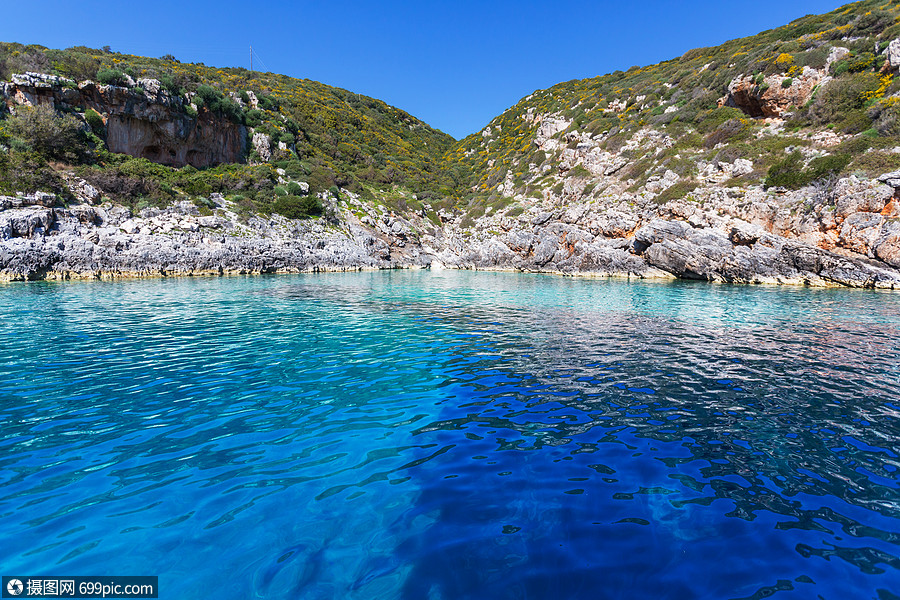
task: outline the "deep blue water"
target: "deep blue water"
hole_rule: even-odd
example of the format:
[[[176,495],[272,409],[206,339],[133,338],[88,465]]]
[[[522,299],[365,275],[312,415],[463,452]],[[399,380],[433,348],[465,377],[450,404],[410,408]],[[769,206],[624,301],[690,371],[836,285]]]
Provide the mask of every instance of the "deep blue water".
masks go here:
[[[571,279],[517,274],[426,271],[114,282],[9,284],[0,288],[0,573],[26,575],[160,575],[161,598],[639,599],[900,598],[900,293]]]

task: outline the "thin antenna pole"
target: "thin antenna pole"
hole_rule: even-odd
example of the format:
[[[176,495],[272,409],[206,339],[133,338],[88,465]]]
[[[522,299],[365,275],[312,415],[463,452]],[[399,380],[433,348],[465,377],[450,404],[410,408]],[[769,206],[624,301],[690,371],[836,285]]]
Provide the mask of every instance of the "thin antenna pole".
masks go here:
[[[252,45],[250,45],[250,71],[253,72],[253,56]]]

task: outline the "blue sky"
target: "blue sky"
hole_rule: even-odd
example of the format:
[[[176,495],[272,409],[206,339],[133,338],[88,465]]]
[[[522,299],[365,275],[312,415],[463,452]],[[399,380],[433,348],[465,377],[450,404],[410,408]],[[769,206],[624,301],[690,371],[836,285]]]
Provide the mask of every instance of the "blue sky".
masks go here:
[[[613,2],[506,0],[461,0],[441,2],[391,0],[368,2],[345,0],[238,2],[230,0],[155,0],[151,2],[31,0],[5,3],[0,29],[0,40],[40,44],[54,48],[110,45],[114,51],[157,57],[170,52],[180,60],[218,66],[249,66],[249,47],[251,43],[259,58],[253,67],[326,83],[378,98],[403,109],[457,138],[476,132],[497,115],[533,91],[572,79],[590,77],[636,65],[647,65],[678,56],[691,48],[713,45],[784,24],[805,14],[829,12],[843,3],[817,0],[759,0],[739,3],[708,0]]]

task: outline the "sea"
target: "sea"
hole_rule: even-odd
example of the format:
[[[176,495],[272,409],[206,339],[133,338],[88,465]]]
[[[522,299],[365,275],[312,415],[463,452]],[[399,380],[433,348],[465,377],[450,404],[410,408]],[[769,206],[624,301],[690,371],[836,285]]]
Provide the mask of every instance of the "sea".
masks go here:
[[[0,574],[10,576],[157,576],[159,599],[723,599],[900,600],[900,293],[869,290],[730,285],[699,282],[575,278],[518,273],[407,270],[397,271],[111,281],[10,283],[0,286]]]

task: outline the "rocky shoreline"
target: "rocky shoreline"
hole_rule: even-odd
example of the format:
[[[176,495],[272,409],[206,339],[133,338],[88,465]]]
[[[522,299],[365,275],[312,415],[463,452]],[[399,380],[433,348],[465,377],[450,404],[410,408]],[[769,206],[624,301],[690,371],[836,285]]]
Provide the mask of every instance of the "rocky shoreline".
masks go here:
[[[321,220],[293,221],[277,216],[269,219],[253,217],[243,222],[228,209],[216,209],[214,214],[200,216],[198,208],[189,202],[180,202],[167,209],[145,209],[135,216],[126,208],[120,206],[77,204],[64,208],[52,207],[52,196],[38,194],[16,198],[0,197],[0,222],[0,281],[48,279],[97,279],[212,274],[237,274],[390,268],[392,252],[385,242],[353,226],[340,227]],[[403,263],[414,264],[414,255]]]
[[[419,214],[399,216],[379,206],[351,203],[359,198],[345,192],[346,202],[332,202],[326,219],[291,220],[280,216],[240,216],[229,201],[214,193],[204,215],[197,205],[184,200],[164,209],[147,208],[134,215],[128,208],[109,203],[95,204],[99,197],[81,181],[71,185],[82,201],[63,207],[56,206],[56,196],[42,193],[0,197],[0,281],[59,280],[372,270],[402,268],[441,268],[515,271],[594,277],[679,278],[722,282],[900,289],[900,232],[893,186],[900,178],[888,173],[881,181],[840,180],[834,206],[820,206],[803,215],[789,207],[808,202],[808,192],[778,195],[742,190],[739,202],[724,202],[721,188],[700,189],[695,196],[715,195],[711,203],[678,201],[630,206],[622,200],[549,206],[537,202],[517,217],[484,215],[474,227],[462,228],[460,215],[444,214],[439,228]]]

